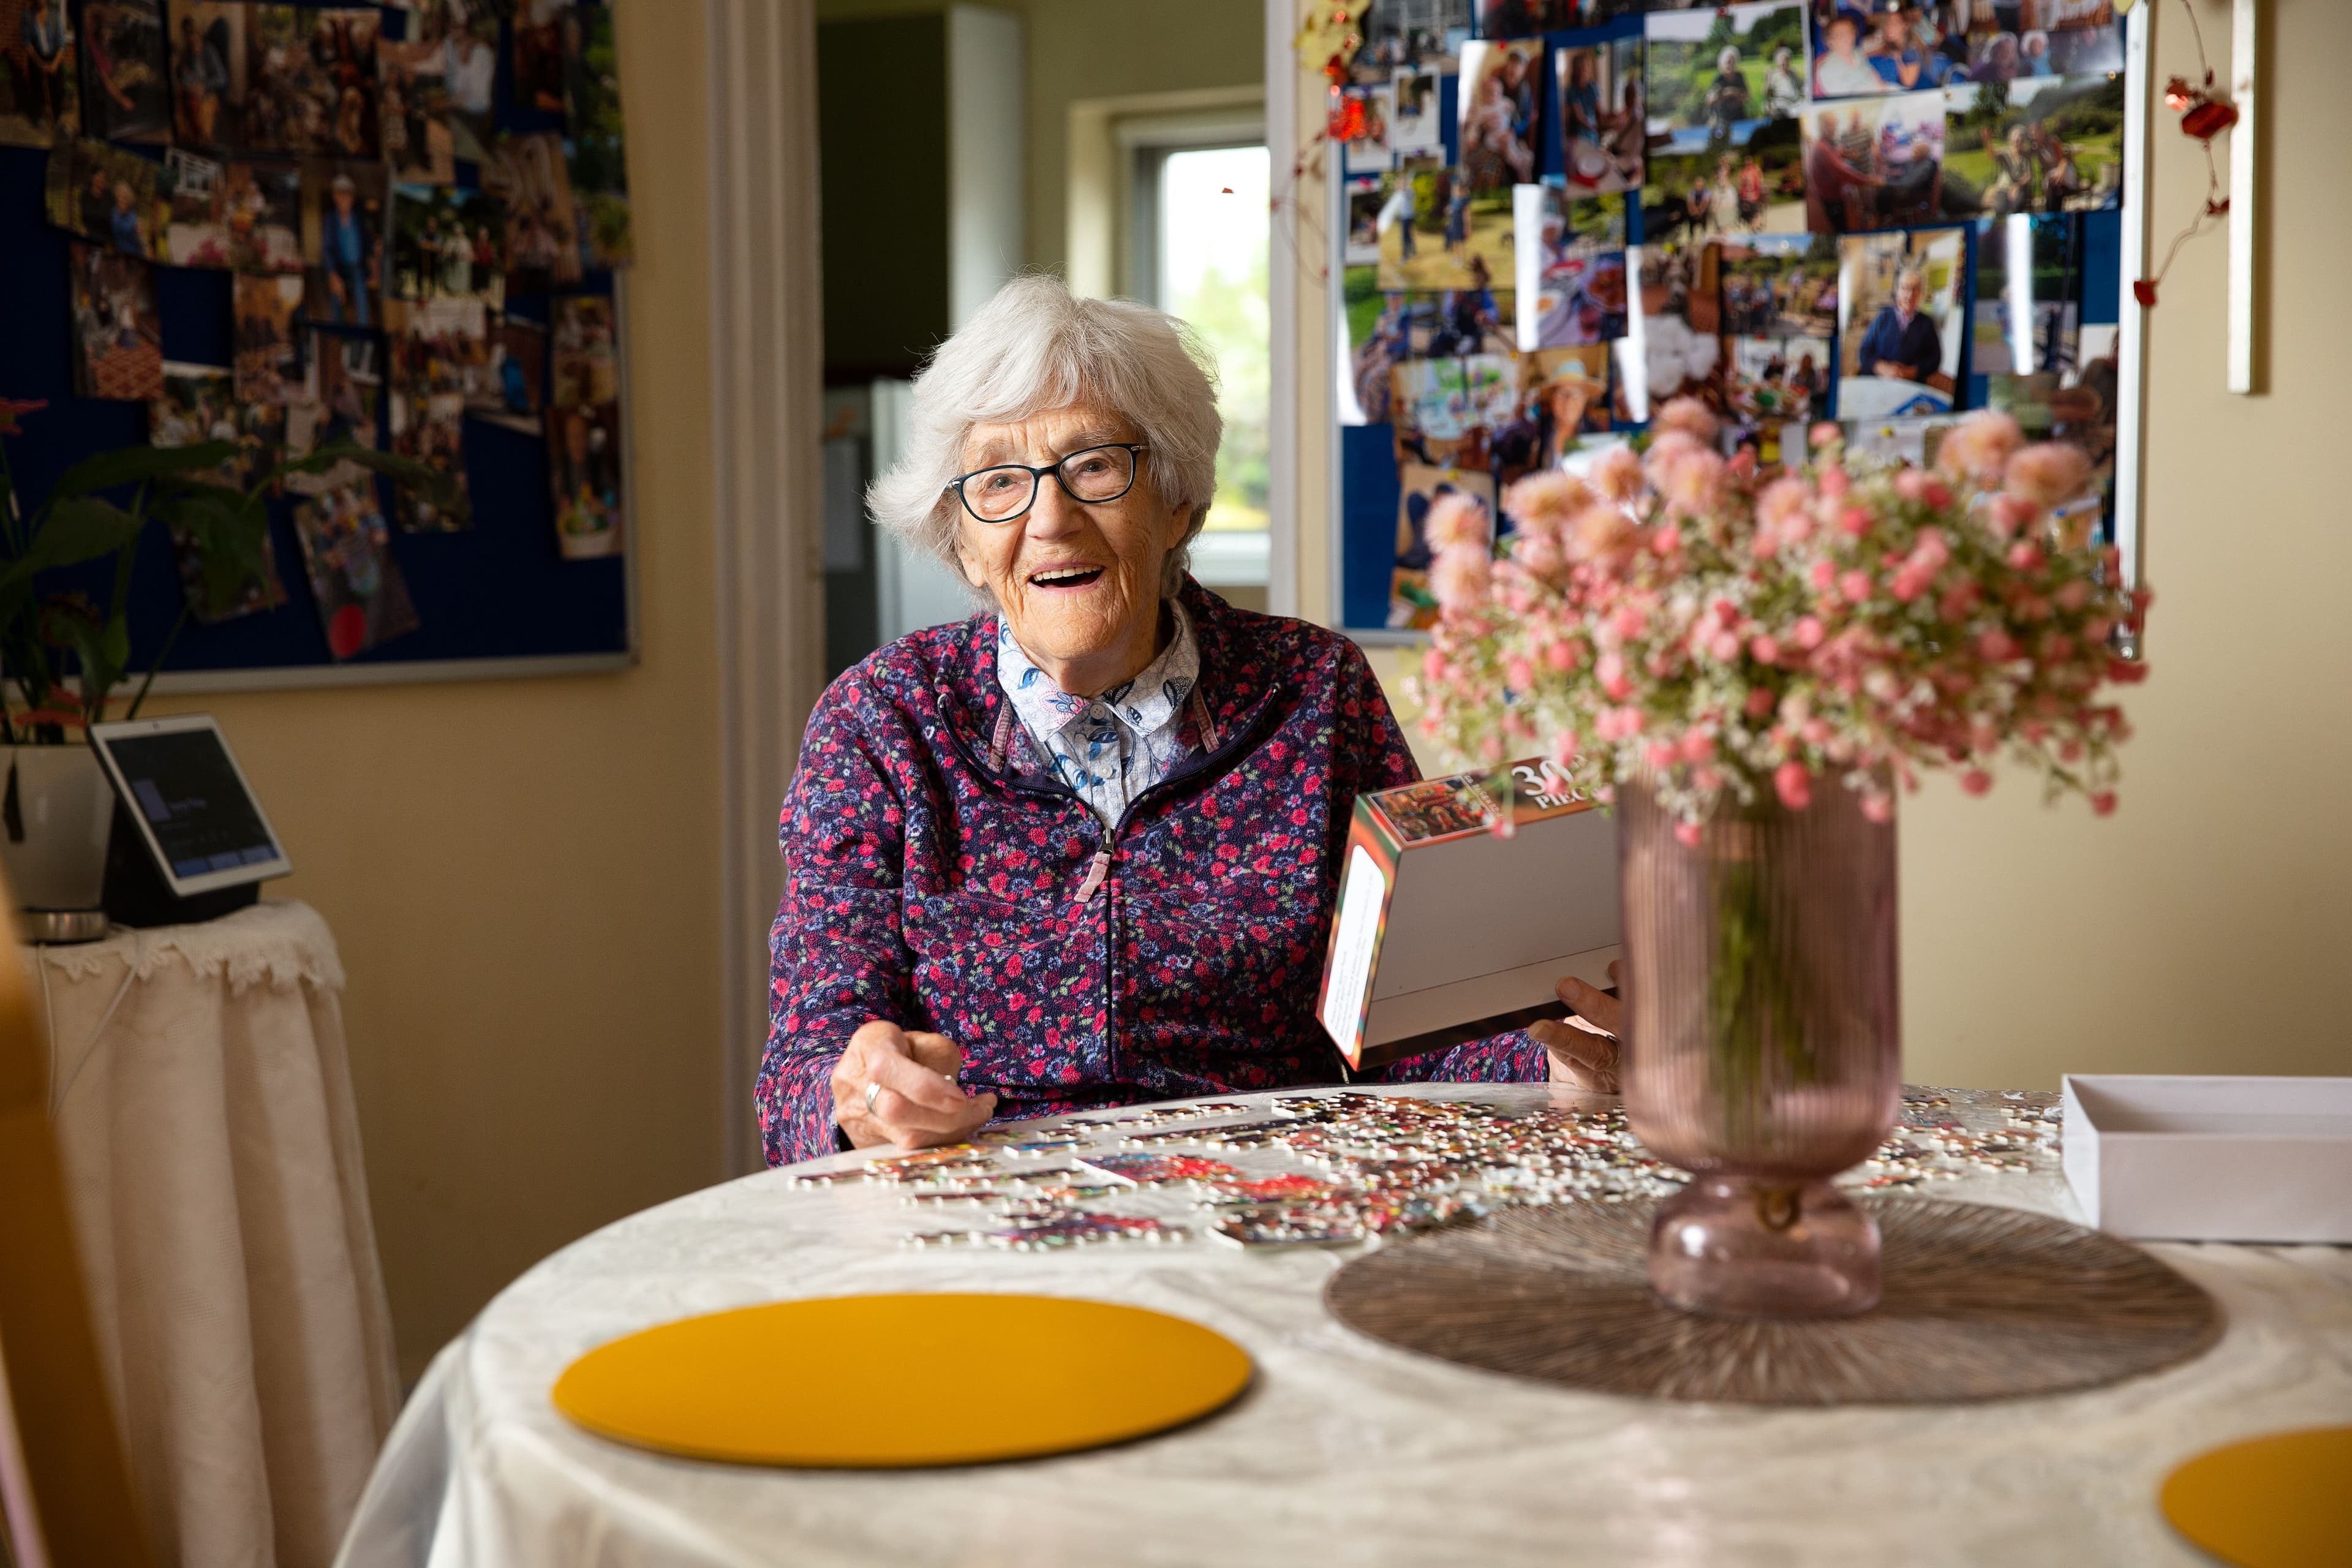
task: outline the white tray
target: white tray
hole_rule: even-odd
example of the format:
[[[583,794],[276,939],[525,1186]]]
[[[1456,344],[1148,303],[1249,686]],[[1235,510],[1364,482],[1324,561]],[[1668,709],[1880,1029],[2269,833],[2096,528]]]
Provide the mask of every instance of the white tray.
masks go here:
[[[2279,1242],[2352,1243],[2352,1078],[2230,1077],[2067,1075],[2063,1079],[2063,1168],[2090,1223],[2116,1235],[2144,1238]]]

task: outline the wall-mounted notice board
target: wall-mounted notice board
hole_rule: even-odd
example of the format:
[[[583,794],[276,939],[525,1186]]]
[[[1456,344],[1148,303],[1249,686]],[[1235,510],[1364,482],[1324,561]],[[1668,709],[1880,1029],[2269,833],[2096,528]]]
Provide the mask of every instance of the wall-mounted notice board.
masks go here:
[[[1420,519],[1447,489],[1486,500],[1507,535],[1509,480],[1543,466],[1574,468],[1645,428],[1654,404],[1695,396],[1717,415],[1727,452],[1747,445],[1763,465],[1802,460],[1809,426],[1835,419],[1851,451],[1922,462],[1961,413],[2003,408],[2036,437],[2076,441],[2093,460],[2103,525],[2135,583],[2139,563],[2143,320],[2123,282],[2146,273],[2150,6],[2069,5],[2020,35],[2004,7],[1854,5],[1826,0],[1589,0],[1583,5],[1474,5],[1472,0],[1384,0],[1369,14],[1349,86],[1367,135],[1329,151],[1328,264],[1339,356],[1331,459],[1331,588],[1339,623],[1367,644],[1415,642],[1436,616]]]
[[[389,531],[389,547],[413,602],[415,626],[348,658],[336,658],[305,567],[291,495],[269,501],[271,542],[284,603],[215,624],[189,623],[172,645],[157,690],[190,691],[578,673],[625,668],[636,660],[632,550],[638,518],[628,494],[626,321],[620,272],[590,268],[549,293],[509,292],[490,331],[509,342],[541,345],[530,375],[543,403],[551,377],[543,331],[566,297],[608,300],[616,413],[608,405],[589,427],[608,487],[617,453],[621,547],[594,558],[567,559],[559,542],[548,436],[469,413],[462,421],[461,458],[474,513],[470,528],[450,532]],[[44,204],[49,150],[0,144],[0,397],[47,403],[21,419],[22,435],[6,438],[19,500],[29,506],[67,467],[95,452],[147,441],[153,416],[148,403],[76,395],[76,333],[90,328],[74,310],[74,236],[49,223]],[[245,342],[233,301],[234,270],[152,262],[153,321],[166,364],[232,365]],[[131,593],[131,670],[143,672],[177,622],[184,597],[178,563],[160,524],[151,524],[138,548]],[[496,130],[519,135],[563,130],[563,114],[516,102],[511,38],[502,34],[498,46]],[[101,563],[47,574],[43,587],[107,594],[109,568]],[[159,161],[167,148],[122,138],[111,153]],[[478,187],[478,165],[457,162],[456,190]],[[388,481],[376,481],[387,519],[397,515]],[[384,38],[397,37],[403,13],[384,10]],[[388,348],[380,314],[371,335],[380,354]],[[320,342],[361,342],[371,333],[349,332]]]

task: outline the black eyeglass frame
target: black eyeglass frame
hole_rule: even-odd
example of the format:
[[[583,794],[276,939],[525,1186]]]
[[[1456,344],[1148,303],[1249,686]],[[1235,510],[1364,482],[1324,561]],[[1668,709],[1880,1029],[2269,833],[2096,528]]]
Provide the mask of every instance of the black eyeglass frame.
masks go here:
[[[942,493],[953,492],[968,514],[980,522],[992,527],[1009,525],[1034,509],[1042,479],[1050,474],[1070,500],[1080,505],[1108,504],[1129,493],[1140,472],[1140,458],[1149,448],[1145,443],[1101,443],[1072,452],[1054,464],[1040,466],[999,463],[956,477],[944,485]],[[1081,498],[1071,488],[1061,469],[1067,464],[1087,455],[1108,449],[1122,449],[1130,453],[1130,469],[1127,484],[1113,495],[1097,498]],[[1000,518],[985,517],[975,508],[962,489],[968,480],[988,473],[1017,470],[1030,474],[1033,491],[1020,510]]]

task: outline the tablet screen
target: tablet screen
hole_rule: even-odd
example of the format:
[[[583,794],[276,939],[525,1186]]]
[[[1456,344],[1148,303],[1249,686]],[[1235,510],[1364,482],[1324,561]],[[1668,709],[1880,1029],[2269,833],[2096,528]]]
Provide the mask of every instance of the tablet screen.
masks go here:
[[[280,859],[280,854],[216,733],[209,729],[193,729],[141,736],[116,736],[106,742],[137,809],[145,816],[175,877],[183,880]]]

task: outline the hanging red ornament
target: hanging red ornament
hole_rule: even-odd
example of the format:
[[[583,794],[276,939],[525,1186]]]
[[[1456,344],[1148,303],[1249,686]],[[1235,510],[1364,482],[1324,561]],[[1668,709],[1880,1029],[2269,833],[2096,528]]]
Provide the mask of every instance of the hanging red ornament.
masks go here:
[[[2206,63],[2201,34],[2193,5],[2184,0],[2202,69],[2201,83],[2179,75],[2168,79],[2163,98],[2167,107],[2181,116],[2181,131],[2201,147],[2208,163],[2208,191],[2202,208],[2195,218],[2175,237],[2154,277],[2134,280],[2134,297],[2144,310],[2157,306],[2159,287],[2184,242],[2206,231],[2227,214],[2230,201],[2221,194],[2219,171],[2212,146],[2213,139],[2236,124],[2240,115],[2234,104],[2215,92],[2215,75]]]

